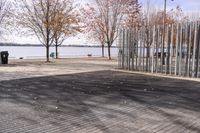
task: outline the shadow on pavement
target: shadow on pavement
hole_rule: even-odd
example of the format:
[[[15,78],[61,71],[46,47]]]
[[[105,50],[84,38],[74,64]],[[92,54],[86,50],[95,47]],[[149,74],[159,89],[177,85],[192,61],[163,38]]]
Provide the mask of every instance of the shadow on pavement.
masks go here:
[[[169,132],[178,131],[183,131],[188,130],[192,132],[200,132],[199,112],[200,108],[200,83],[196,82],[192,82],[170,79],[153,77],[110,71],[98,71],[94,72],[68,75],[63,75],[42,77],[4,81],[0,81],[0,104],[1,108],[0,113],[0,131],[5,132],[81,132],[103,132],[107,133],[126,132],[140,132],[144,131],[148,132],[164,130]]]

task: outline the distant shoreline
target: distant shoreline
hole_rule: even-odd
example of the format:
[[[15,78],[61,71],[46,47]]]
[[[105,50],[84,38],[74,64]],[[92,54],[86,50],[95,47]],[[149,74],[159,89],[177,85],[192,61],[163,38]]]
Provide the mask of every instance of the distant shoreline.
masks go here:
[[[5,46],[3,47],[8,46],[10,46],[8,47],[12,46],[15,47],[13,46],[26,47],[44,47],[44,45],[36,44],[19,44],[5,43],[0,43],[0,46]],[[93,48],[97,47],[98,48],[102,46],[96,45],[98,46],[88,45],[62,45],[58,47],[89,47]],[[112,46],[112,48],[117,48],[117,46]],[[55,45],[51,45],[53,46],[49,46],[51,47],[55,47]],[[107,47],[106,45],[105,47]]]

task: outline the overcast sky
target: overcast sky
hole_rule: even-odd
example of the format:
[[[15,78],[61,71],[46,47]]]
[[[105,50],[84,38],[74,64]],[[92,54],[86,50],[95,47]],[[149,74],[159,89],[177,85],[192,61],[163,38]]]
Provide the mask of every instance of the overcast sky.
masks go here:
[[[191,11],[199,11],[200,9],[200,0],[167,0],[167,4],[168,8],[175,7],[178,5],[184,10]],[[164,5],[164,0],[150,0],[152,4],[159,7],[163,7]],[[146,3],[147,0],[138,0],[142,3]]]
[[[200,12],[200,0],[167,0],[167,5],[168,9],[171,9],[177,6],[178,5],[185,11],[189,11],[189,12],[193,11],[196,12]],[[32,36],[33,37],[26,37],[13,35],[9,35],[11,36],[4,37],[4,39],[0,41],[3,42],[8,42],[17,43],[21,43],[26,44],[24,43],[36,44],[40,44],[36,37]],[[75,37],[72,37],[68,39],[63,43],[67,45],[70,44],[77,44],[81,45],[89,43],[88,42],[83,35],[79,35]],[[164,1],[165,0],[149,0],[151,1],[151,5],[155,7],[163,9]],[[145,4],[147,0],[139,0],[139,1],[142,5],[146,5]],[[81,3],[85,3],[87,0],[79,0]],[[91,1],[93,0],[89,0]]]

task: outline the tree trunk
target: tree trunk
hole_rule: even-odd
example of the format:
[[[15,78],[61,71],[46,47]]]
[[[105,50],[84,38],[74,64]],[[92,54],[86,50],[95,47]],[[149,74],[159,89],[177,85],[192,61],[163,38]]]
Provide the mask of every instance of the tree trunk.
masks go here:
[[[150,51],[149,43],[147,47],[146,60],[146,72],[148,72],[149,64]]]
[[[56,50],[55,49],[56,52],[56,59],[58,59],[58,45],[55,46]]]
[[[56,59],[58,59],[58,39],[55,39],[55,47]]]
[[[110,49],[111,47],[109,43],[108,46],[108,59],[111,60],[111,53]]]
[[[46,61],[49,62],[50,62],[49,57],[49,46],[47,44],[46,49]]]
[[[104,57],[104,44],[102,44],[102,57]]]
[[[49,54],[50,40],[50,29],[48,23],[49,25],[49,13],[50,9],[49,11],[50,5],[49,1],[48,0],[46,5],[47,7],[46,16],[45,17],[47,18],[45,18],[47,26],[46,29],[46,61],[49,62],[50,61],[49,58]]]

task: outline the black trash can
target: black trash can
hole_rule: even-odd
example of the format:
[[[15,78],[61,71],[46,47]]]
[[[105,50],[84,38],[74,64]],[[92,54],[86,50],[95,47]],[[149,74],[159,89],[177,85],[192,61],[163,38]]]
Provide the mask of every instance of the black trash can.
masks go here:
[[[9,54],[8,51],[2,51],[1,54],[1,60],[2,64],[8,64],[8,58]]]

